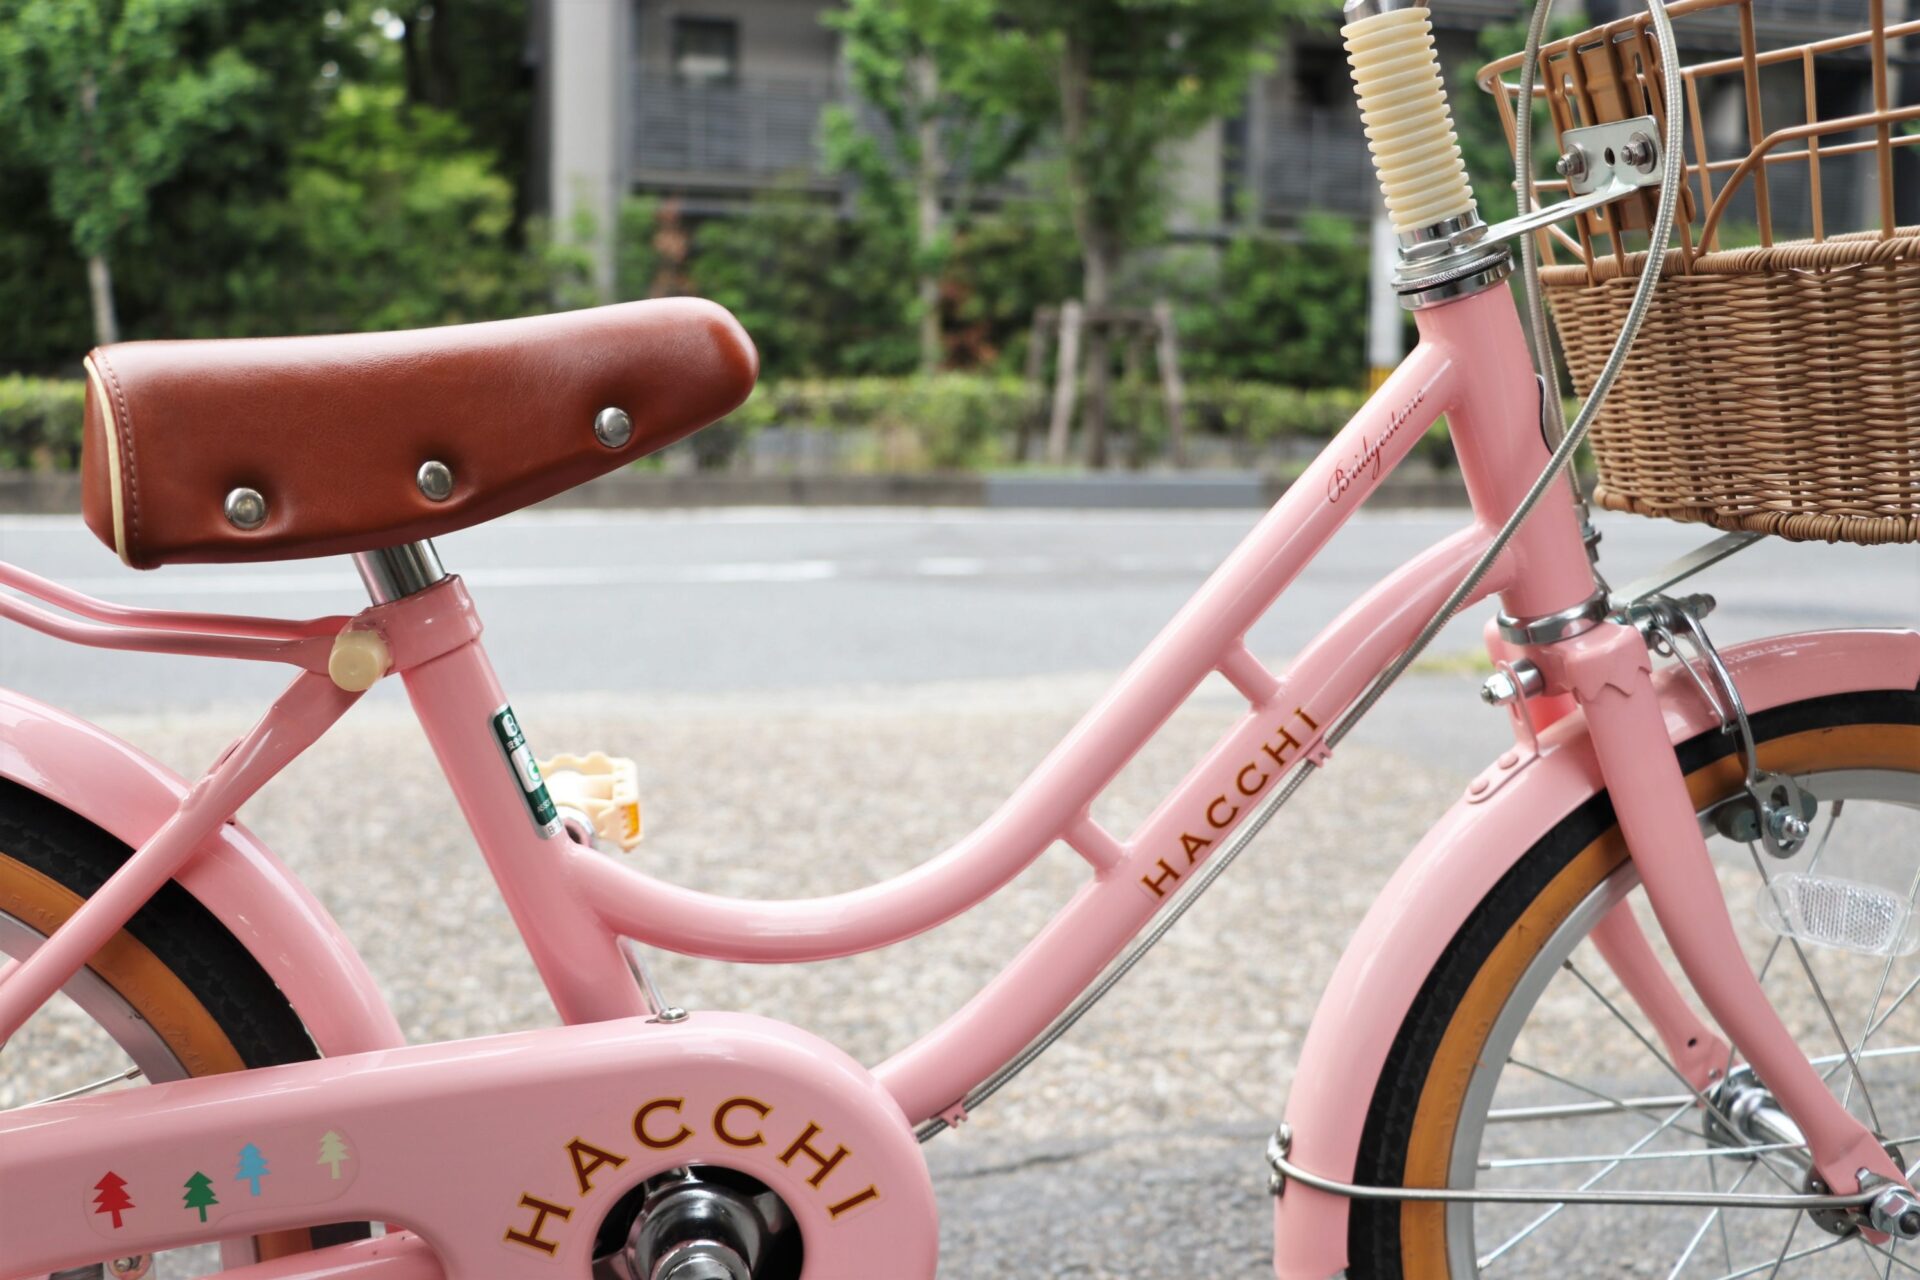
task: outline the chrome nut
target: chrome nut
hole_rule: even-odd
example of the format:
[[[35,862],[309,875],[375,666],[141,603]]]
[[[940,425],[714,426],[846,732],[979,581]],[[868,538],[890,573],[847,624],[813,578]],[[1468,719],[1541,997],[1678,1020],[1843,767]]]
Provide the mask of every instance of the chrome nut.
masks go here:
[[[416,474],[417,484],[422,494],[432,501],[437,502],[445,501],[452,493],[454,482],[453,474],[448,466],[442,462],[430,460],[421,464]]]
[[[1895,1185],[1883,1191],[1870,1203],[1868,1218],[1871,1226],[1876,1230],[1901,1239],[1911,1240],[1920,1237],[1920,1198],[1906,1187]]]
[[[1769,825],[1776,841],[1786,847],[1796,846],[1806,839],[1810,831],[1810,825],[1804,818],[1788,809],[1782,808],[1769,811]]]
[[[593,425],[594,436],[602,445],[611,449],[618,449],[629,443],[633,434],[633,424],[629,414],[616,407],[603,408],[596,416]]]
[[[1642,132],[1636,132],[1619,151],[1619,158],[1625,164],[1645,173],[1651,173],[1657,165],[1658,154],[1655,142],[1650,136]]]
[[[1561,176],[1571,181],[1576,181],[1584,177],[1589,169],[1589,158],[1583,147],[1575,145],[1559,158],[1555,166],[1556,172]]]
[[[231,525],[244,531],[256,530],[265,523],[267,516],[267,507],[264,497],[256,489],[241,487],[230,491],[224,502],[224,514]]]
[[[1542,692],[1545,686],[1544,676],[1533,662],[1524,659],[1497,670],[1484,681],[1479,695],[1487,705],[1502,705],[1518,698],[1532,697]]]

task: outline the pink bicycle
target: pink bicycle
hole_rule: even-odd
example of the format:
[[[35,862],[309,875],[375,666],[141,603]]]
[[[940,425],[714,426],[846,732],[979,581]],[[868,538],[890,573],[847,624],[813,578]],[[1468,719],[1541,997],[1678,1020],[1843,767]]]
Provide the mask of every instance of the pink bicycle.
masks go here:
[[[87,723],[17,693],[0,693],[0,1038],[105,1036],[128,1063],[117,1075],[0,1112],[0,1277],[149,1276],[209,1244],[230,1280],[612,1277],[653,1280],[927,1277],[936,1273],[936,1197],[920,1145],[965,1121],[1099,999],[1229,865],[1455,611],[1497,595],[1486,700],[1506,706],[1516,737],[1405,862],[1364,920],[1321,1003],[1264,1166],[1276,1199],[1275,1270],[1283,1277],[1613,1273],[1626,1249],[1661,1251],[1674,1276],[1916,1270],[1917,990],[1895,967],[1920,946],[1920,631],[1829,630],[1716,649],[1702,621],[1713,601],[1672,587],[1760,534],[1736,531],[1636,585],[1611,592],[1595,571],[1592,530],[1560,477],[1661,297],[1715,277],[1703,246],[1668,247],[1718,170],[1682,133],[1695,70],[1680,71],[1667,8],[1550,44],[1539,5],[1525,54],[1490,71],[1525,158],[1541,66],[1563,153],[1564,201],[1485,227],[1460,166],[1424,8],[1352,0],[1345,31],[1421,338],[1415,351],[1068,737],[971,837],[896,879],[821,900],[739,902],[663,884],[617,857],[638,834],[629,773],[602,756],[538,763],[486,659],[476,606],[429,539],[531,503],[677,440],[737,406],[757,374],[749,338],[721,308],[679,299],[411,334],[115,345],[89,357],[84,490],[88,525],[131,566],[352,554],[374,602],[358,614],[298,621],[119,608],[1,565],[0,616],[85,646],[280,662],[297,671],[282,697],[192,784]],[[566,1026],[459,1043],[406,1045],[364,965],[318,903],[232,815],[385,676],[398,675]],[[765,965],[846,956],[921,934],[985,899],[1042,855],[1084,859],[1086,885],[993,981],[931,1033],[870,1068],[802,1029],[761,1016],[674,1008],[652,986],[641,946]],[[1363,595],[1279,672],[1248,649],[1247,630],[1444,412],[1475,516]],[[1105,830],[1091,806],[1133,755],[1213,672],[1244,696],[1247,709],[1137,830]],[[1571,353],[1586,402],[1563,429],[1535,262],[1548,224],[1575,218],[1581,286],[1607,291],[1618,337]],[[1857,479],[1920,502],[1920,449],[1910,432]],[[1829,484],[1721,519],[1750,530],[1831,497]],[[1616,504],[1624,436],[1615,423],[1594,436]],[[1882,160],[1895,143],[1884,95],[1864,127]],[[1889,28],[1875,3],[1869,46],[1884,78]],[[1728,8],[1730,0],[1679,0],[1673,15]],[[1724,450],[1701,464],[1708,477],[1741,469]],[[1506,283],[1519,244],[1526,307]],[[1898,280],[1909,259],[1873,247]]]

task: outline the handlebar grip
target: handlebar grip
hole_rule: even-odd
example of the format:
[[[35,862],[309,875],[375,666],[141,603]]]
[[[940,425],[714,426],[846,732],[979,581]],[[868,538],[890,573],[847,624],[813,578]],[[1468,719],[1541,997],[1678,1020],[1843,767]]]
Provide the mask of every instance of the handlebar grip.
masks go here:
[[[1426,7],[1410,7],[1370,13],[1344,25],[1341,31],[1355,83],[1374,166],[1395,231],[1404,236],[1452,218],[1477,211],[1455,132]],[[1348,5],[1349,14],[1378,8],[1373,0]]]

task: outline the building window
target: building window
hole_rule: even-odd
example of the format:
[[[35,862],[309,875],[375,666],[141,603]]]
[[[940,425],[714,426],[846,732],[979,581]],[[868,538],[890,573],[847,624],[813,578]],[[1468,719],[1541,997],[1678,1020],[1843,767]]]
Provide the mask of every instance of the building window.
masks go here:
[[[738,25],[736,21],[722,19],[675,17],[672,30],[672,52],[674,75],[679,83],[698,86],[735,84],[737,78],[738,40]]]

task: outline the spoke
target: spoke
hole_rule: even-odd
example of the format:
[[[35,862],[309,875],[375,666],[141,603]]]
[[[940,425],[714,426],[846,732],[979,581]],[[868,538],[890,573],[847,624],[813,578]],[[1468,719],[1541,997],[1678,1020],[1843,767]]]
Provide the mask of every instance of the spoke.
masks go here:
[[[1732,1133],[1740,1132],[1739,1128],[1702,1092],[1696,1088],[1670,1059],[1584,974],[1572,960],[1568,959],[1562,964],[1634,1037],[1671,1075],[1690,1091],[1691,1095]]]
[[[1799,1215],[1795,1215],[1790,1222],[1784,1239],[1768,1274],[1768,1280],[1774,1280],[1787,1257],[1788,1252],[1800,1224],[1804,1219]]]
[[[1920,975],[1917,975],[1903,990],[1886,1012],[1870,1025],[1867,1032],[1868,1037],[1877,1032],[1920,986]],[[1824,1055],[1811,1060],[1816,1066],[1825,1065],[1827,1069],[1822,1072],[1822,1082],[1830,1080],[1846,1062],[1844,1055]],[[1920,1053],[1920,1046],[1905,1046],[1895,1049],[1865,1050],[1859,1056],[1863,1060]]]
[[[1478,1260],[1478,1267],[1483,1270],[1538,1230],[1565,1208],[1565,1204],[1555,1204],[1495,1249]],[[1624,1154],[1631,1155],[1654,1141],[1658,1136],[1674,1127],[1691,1108],[1690,1100],[1669,1114],[1651,1130],[1630,1146]],[[1593,1174],[1576,1189],[1582,1191],[1591,1189],[1620,1167],[1617,1161]]]
[[[1838,1247],[1848,1242],[1848,1237],[1836,1238],[1792,1252],[1787,1252],[1785,1248],[1772,1262],[1763,1262],[1725,1273],[1714,1280],[1741,1280],[1745,1277],[1765,1271],[1770,1279],[1777,1275],[1784,1262],[1800,1260]],[[1801,1220],[1799,1215],[1795,1215],[1794,1226]],[[1792,1238],[1792,1230],[1789,1231],[1788,1244]]]
[[[1892,1250],[1863,1239],[1862,1243],[1872,1250],[1885,1256],[1888,1260],[1888,1268],[1887,1275],[1891,1274],[1893,1268],[1897,1266],[1904,1271],[1920,1275],[1920,1267],[1897,1256]]]
[[[1844,799],[1834,801],[1829,809],[1827,821],[1806,868],[1806,874],[1812,874],[1817,868],[1845,803]],[[1776,934],[1756,974],[1756,981],[1764,984],[1773,963],[1782,947],[1784,936]],[[1723,1079],[1731,1075],[1737,1058],[1738,1049],[1729,1043],[1728,1057],[1722,1074]],[[1750,853],[1754,846],[1749,842],[1748,846]]]
[[[1489,1123],[1512,1123],[1573,1118],[1590,1118],[1613,1114],[1639,1114],[1651,1111],[1663,1111],[1692,1100],[1690,1095],[1662,1095],[1650,1097],[1625,1099],[1617,1102],[1597,1102],[1495,1109],[1488,1112]],[[1525,1065],[1510,1058],[1509,1062],[1514,1065]]]
[[[1798,939],[1786,934],[1788,940],[1851,1072],[1854,1081],[1858,1083],[1874,1129],[1882,1128],[1875,1104],[1847,1037],[1840,1027],[1829,1001]],[[1756,846],[1750,842],[1747,847],[1754,864],[1768,893],[1772,895],[1772,879]]]
[[[1532,1063],[1510,1056],[1507,1063],[1610,1104],[1620,1111],[1645,1115],[1646,1110],[1675,1106],[1690,1107],[1697,1098],[1696,1094],[1677,1096],[1670,1099],[1647,1099],[1644,1106],[1636,1106]],[[1704,1141],[1711,1141],[1703,1131],[1682,1125],[1679,1130]]]
[[[1724,1263],[1730,1271],[1733,1267],[1730,1239],[1725,1214],[1717,1214],[1718,1231],[1722,1241]],[[1711,1189],[1718,1194],[1720,1189],[1716,1163],[1709,1162],[1707,1168]],[[1735,1183],[1736,1190],[1739,1183]]]
[[[1881,972],[1860,1037],[1853,1050],[1854,1058],[1857,1062],[1872,1031],[1880,1002],[1886,989],[1897,954],[1890,950]],[[1909,915],[1914,909],[1916,900],[1920,900],[1920,867],[1917,867],[1909,892],[1908,905]],[[1850,1080],[1842,1096],[1843,1107],[1850,1101],[1852,1084]]]
[[[1518,1157],[1482,1159],[1477,1167],[1483,1170],[1599,1163],[1615,1160],[1650,1161],[1667,1161],[1714,1158],[1755,1157],[1764,1154],[1786,1151],[1805,1151],[1806,1143],[1788,1143],[1758,1144],[1738,1147],[1716,1145],[1708,1148],[1626,1154],[1613,1153],[1567,1156]],[[1920,1140],[1920,1133],[1886,1140],[1897,1144]],[[1692,1098],[1678,1100],[1691,1107]]]
[[[1846,803],[1846,799],[1842,798],[1833,802],[1829,809],[1828,818],[1817,845],[1810,858],[1806,873],[1810,874],[1817,869],[1820,859],[1831,837],[1836,823]]]
[[[1872,1250],[1867,1247],[1867,1242],[1857,1234],[1850,1238],[1862,1246],[1862,1252],[1858,1254],[1873,1280],[1882,1280],[1882,1274],[1876,1265]]]
[[[101,1078],[73,1089],[49,1096],[24,1105],[29,1106],[38,1106],[67,1100],[83,1096],[117,1084],[141,1078],[143,1071],[139,1066],[130,1066],[122,1072]]]
[[[1513,1123],[1575,1118],[1592,1118],[1616,1113],[1623,1114],[1663,1111],[1690,1099],[1690,1095],[1674,1094],[1618,1099],[1526,1062],[1509,1057],[1509,1063],[1603,1100],[1594,1102],[1502,1108],[1489,1111],[1487,1118],[1490,1123]],[[1861,1062],[1920,1054],[1920,1045],[1905,1045],[1878,1049],[1865,1049],[1856,1054]],[[1830,1079],[1846,1061],[1845,1055],[1834,1053],[1809,1058],[1810,1065],[1823,1069],[1823,1079]],[[1920,977],[1901,997],[1920,987]],[[1884,1023],[1873,1025],[1876,1033]]]
[[[1867,1033],[1868,1037],[1879,1031],[1904,1004],[1920,986],[1920,975],[1916,975],[1907,985],[1893,1003],[1870,1026]],[[1868,1051],[1860,1056],[1866,1058],[1892,1056],[1900,1052],[1920,1052],[1920,1046],[1910,1046],[1903,1050]],[[1835,1054],[1830,1060],[1833,1066],[1823,1074],[1823,1079],[1828,1079],[1845,1061],[1844,1057]],[[1816,1063],[1829,1059],[1815,1059]]]
[[[1699,1224],[1687,1245],[1668,1273],[1667,1280],[1676,1280],[1714,1224],[1721,1220],[1721,1210],[1717,1207],[1708,1211]],[[1729,1190],[1737,1191],[1758,1166],[1752,1164],[1733,1183]],[[1717,1175],[1713,1180],[1716,1191],[1718,1186]],[[1732,1265],[1729,1258],[1728,1267]]]

